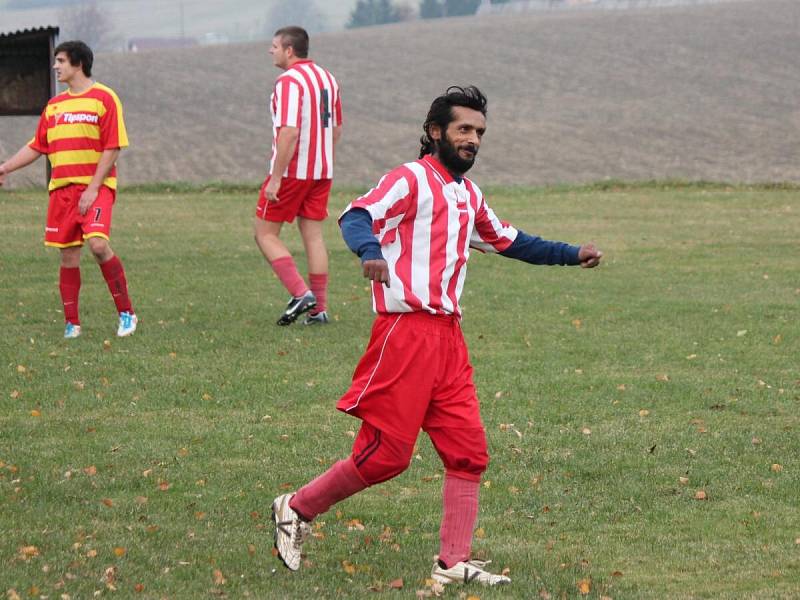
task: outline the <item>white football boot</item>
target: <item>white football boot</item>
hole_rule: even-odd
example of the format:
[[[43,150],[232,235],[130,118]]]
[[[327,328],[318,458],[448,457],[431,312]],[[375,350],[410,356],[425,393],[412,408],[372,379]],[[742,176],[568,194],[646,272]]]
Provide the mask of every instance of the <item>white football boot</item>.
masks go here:
[[[432,568],[431,578],[443,585],[455,583],[460,584],[470,583],[475,581],[488,586],[502,585],[511,583],[511,579],[505,575],[491,574],[483,568],[492,561],[485,561],[474,559],[467,561],[460,561],[448,569],[442,568],[436,560]]]
[[[311,532],[311,526],[301,518],[288,506],[293,494],[284,494],[274,499],[272,506],[272,517],[275,524],[275,540],[274,544],[279,556],[288,569],[295,571],[300,568],[302,549],[302,545]]]

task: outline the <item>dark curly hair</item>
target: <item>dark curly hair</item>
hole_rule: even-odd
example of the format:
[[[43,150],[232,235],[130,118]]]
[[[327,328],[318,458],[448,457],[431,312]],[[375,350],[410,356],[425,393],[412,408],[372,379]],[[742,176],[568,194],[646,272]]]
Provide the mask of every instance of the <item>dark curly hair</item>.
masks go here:
[[[71,66],[75,67],[81,65],[83,73],[87,77],[91,77],[93,62],[93,53],[89,46],[82,41],[78,40],[61,42],[54,50],[54,56],[62,52],[66,54]]]
[[[485,117],[487,113],[487,97],[475,86],[462,87],[458,86],[451,86],[441,95],[433,101],[423,126],[424,134],[420,139],[421,146],[419,158],[435,152],[435,143],[430,134],[430,127],[435,124],[439,126],[442,132],[446,130],[449,124],[453,120],[452,107],[461,106],[480,111]]]

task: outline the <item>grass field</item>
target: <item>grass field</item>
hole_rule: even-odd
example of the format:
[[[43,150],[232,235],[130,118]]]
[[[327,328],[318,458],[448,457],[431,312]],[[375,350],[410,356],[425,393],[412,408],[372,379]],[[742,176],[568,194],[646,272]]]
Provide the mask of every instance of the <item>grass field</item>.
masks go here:
[[[315,329],[274,326],[287,296],[262,261],[249,232],[255,189],[123,189],[117,204],[113,246],[125,263],[141,329],[130,339],[116,339],[114,307],[97,268],[86,255],[81,302],[84,336],[65,342],[57,286],[57,255],[40,244],[46,204],[44,191],[0,192],[2,252],[0,256],[0,369],[0,592],[11,598],[336,598],[412,597],[424,590],[438,542],[441,464],[423,435],[411,468],[397,479],[347,500],[319,520],[301,572],[289,574],[272,555],[271,498],[303,483],[348,452],[358,422],[333,409],[366,342],[372,318],[367,288],[354,258],[329,224],[332,326]],[[535,267],[493,256],[473,255],[462,305],[493,462],[485,475],[474,553],[510,570],[511,587],[446,590],[446,598],[796,598],[800,593],[800,411],[798,246],[800,207],[797,188],[643,185],[489,191],[497,213],[529,232],[576,242],[595,240],[607,255],[599,270]],[[354,196],[341,190],[331,199],[334,213]],[[299,252],[299,239],[293,230],[286,240]]]

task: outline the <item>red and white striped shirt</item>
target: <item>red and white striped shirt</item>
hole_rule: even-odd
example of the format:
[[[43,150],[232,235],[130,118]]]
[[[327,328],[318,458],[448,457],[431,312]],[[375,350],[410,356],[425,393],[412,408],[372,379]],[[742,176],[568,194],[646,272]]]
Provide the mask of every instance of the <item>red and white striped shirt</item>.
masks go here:
[[[331,179],[333,175],[333,128],[342,125],[342,109],[338,83],[330,72],[309,60],[299,60],[277,78],[271,98],[271,109],[273,128],[273,141],[270,173],[277,155],[277,142],[280,128],[286,126],[297,127],[300,132],[296,150],[283,176],[301,179]]]
[[[470,248],[486,252],[501,252],[510,246],[517,236],[517,229],[499,220],[486,202],[478,186],[465,177],[458,183],[437,159],[428,155],[418,161],[407,163],[386,174],[372,190],[348,205],[343,214],[356,207],[369,211],[373,221],[373,233],[381,245],[381,251],[389,267],[390,288],[373,281],[373,309],[378,313],[424,311],[434,314],[451,314],[461,318],[459,301],[463,288]]]

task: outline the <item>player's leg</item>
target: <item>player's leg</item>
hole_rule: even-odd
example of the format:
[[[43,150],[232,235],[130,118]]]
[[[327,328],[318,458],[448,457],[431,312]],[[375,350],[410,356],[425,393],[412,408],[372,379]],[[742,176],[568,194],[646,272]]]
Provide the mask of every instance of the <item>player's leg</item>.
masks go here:
[[[303,241],[308,263],[308,275],[310,288],[317,301],[316,307],[310,311],[309,317],[303,322],[308,325],[329,323],[327,312],[328,266],[328,253],[323,237],[323,222],[302,217],[298,217],[298,227]]]
[[[304,523],[329,509],[332,505],[370,485],[384,481],[402,472],[408,465],[437,373],[437,365],[441,362],[437,331],[428,321],[436,319],[430,315],[405,313],[401,315],[379,315],[374,322],[368,346],[355,370],[351,386],[336,405],[338,409],[363,419],[350,457],[335,464],[328,471],[299,490],[294,496],[286,494],[275,499],[273,506],[276,523],[276,546],[286,565],[295,570],[300,564],[300,547],[304,538]]]
[[[329,322],[327,311],[327,295],[329,276],[327,249],[323,239],[323,223],[328,215],[328,202],[332,181],[328,179],[311,181],[308,185],[308,190],[298,211],[298,225],[304,245],[308,262],[309,285],[317,300],[317,305],[310,312],[310,316],[303,322],[307,325],[324,324]]]
[[[443,512],[440,530],[440,548],[437,562],[433,565],[432,578],[441,583],[462,583],[474,580],[487,585],[510,583],[510,578],[485,571],[485,562],[471,560],[471,543],[478,513],[480,480],[489,463],[485,433],[480,417],[479,406],[466,347],[460,328],[454,319],[444,374],[428,408],[423,427],[428,434],[445,467],[445,478],[443,486]]]
[[[84,187],[80,186],[70,185],[50,191],[45,231],[45,245],[60,249],[59,289],[65,317],[65,338],[77,338],[81,333],[79,313],[79,296],[81,284],[80,258],[83,241],[80,216],[77,210],[78,199]]]
[[[79,314],[79,296],[81,284],[80,264],[81,246],[60,248],[60,257],[59,289],[64,312],[65,324],[64,338],[75,338],[81,335],[81,328]]]
[[[316,305],[316,300],[297,269],[295,262],[288,249],[279,237],[283,223],[293,221],[296,214],[296,206],[301,199],[302,185],[295,179],[283,178],[279,192],[281,201],[274,203],[269,203],[264,195],[264,189],[270,178],[266,179],[260,193],[254,223],[254,234],[257,245],[279,279],[291,296],[286,309],[278,321],[278,325],[288,325],[295,321],[299,315]]]
[[[115,192],[106,186],[101,186],[97,198],[84,216],[82,227],[87,244],[99,266],[113,299],[119,317],[117,335],[123,337],[133,334],[137,327],[138,318],[134,312],[129,294],[125,270],[122,262],[119,257],[115,255],[109,243]]]
[[[372,485],[383,482],[403,472],[409,466],[414,445],[381,431],[364,421],[354,443],[351,456],[337,462],[325,472],[301,488],[294,494],[285,494],[276,498],[273,504],[273,517],[276,525],[275,546],[281,558],[288,568],[295,570],[299,568],[303,543],[309,531],[309,523],[319,515],[328,511],[332,506]]]

